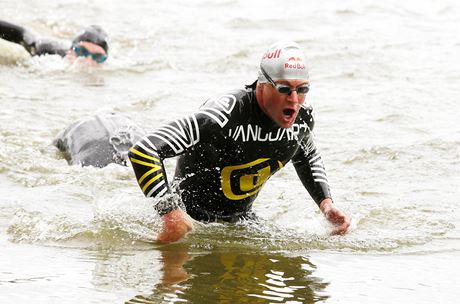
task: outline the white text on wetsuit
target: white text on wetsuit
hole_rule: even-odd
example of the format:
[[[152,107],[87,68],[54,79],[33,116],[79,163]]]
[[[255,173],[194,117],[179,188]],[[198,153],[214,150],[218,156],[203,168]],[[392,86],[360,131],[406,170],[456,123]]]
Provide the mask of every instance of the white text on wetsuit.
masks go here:
[[[264,132],[260,126],[256,125],[241,125],[237,126],[233,129],[229,129],[228,135],[236,141],[241,140],[242,142],[253,141],[258,141],[262,142],[269,141],[269,142],[280,141],[284,139],[291,140],[297,140],[300,132],[305,132],[309,129],[308,124],[305,123],[301,124],[293,124],[291,128],[287,129],[280,128],[275,132]]]

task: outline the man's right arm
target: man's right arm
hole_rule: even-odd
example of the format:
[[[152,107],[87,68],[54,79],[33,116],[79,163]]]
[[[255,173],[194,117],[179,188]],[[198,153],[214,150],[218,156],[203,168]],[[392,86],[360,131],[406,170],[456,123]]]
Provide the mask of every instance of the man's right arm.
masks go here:
[[[162,197],[169,189],[165,169],[157,149],[152,142],[152,137],[146,136],[131,148],[128,155],[133,167],[138,183],[146,197]],[[178,202],[169,198],[162,198],[155,206],[156,210],[162,218],[163,226],[157,237],[157,241],[164,243],[174,242],[182,238],[188,232],[192,230],[193,226],[188,217],[182,209],[178,207]]]
[[[174,121],[157,129],[151,135],[146,136],[130,149],[129,158],[133,166],[139,186],[147,197],[160,197],[169,191],[166,175],[162,160],[166,158],[177,156],[194,147],[200,142],[214,138],[216,134],[223,134],[222,128],[226,126],[230,119],[231,113],[237,102],[237,97],[232,94],[226,94],[207,101],[197,113]],[[159,236],[157,240],[161,241],[174,239],[178,232],[191,229],[191,223],[188,217],[178,206],[178,202],[165,196],[155,207],[164,220],[163,232]]]
[[[19,26],[0,20],[0,38],[14,43],[21,44],[23,41],[25,29]]]
[[[160,197],[166,193],[169,189],[163,163],[158,152],[158,148],[153,144],[151,136],[146,136],[134,145],[129,151],[128,157],[132,164],[138,184],[146,197]]]
[[[171,122],[156,129],[148,135],[139,140],[130,150],[128,155],[131,162],[139,185],[146,197],[160,197],[169,191],[169,188],[163,163],[163,159],[174,157],[184,153],[195,146],[200,140],[200,126],[209,127],[202,120],[201,115],[190,115]],[[164,205],[169,205],[165,201]]]
[[[38,55],[50,54],[51,55],[56,54],[62,57],[65,56],[69,48],[63,43],[54,39],[39,37],[31,31],[17,25],[4,21],[0,21],[0,38],[4,39],[8,41],[22,45],[28,53],[29,53],[33,56]]]
[[[33,39],[33,35],[28,31],[24,28],[20,26],[4,21],[0,20],[0,38],[15,43],[22,45],[30,54],[33,54],[35,49],[35,39]]]
[[[195,116],[193,115],[172,122],[157,129],[149,135],[144,137],[131,148],[128,155],[134,170],[138,184],[146,197],[162,197],[155,206],[155,208],[163,220],[163,228],[156,240],[162,242],[170,242],[177,241],[192,229],[192,223],[188,216],[179,206],[179,202],[174,199],[163,195],[169,192],[169,186],[167,180],[166,172],[164,168],[163,159],[173,157],[181,154],[196,144],[199,140],[198,122]]]

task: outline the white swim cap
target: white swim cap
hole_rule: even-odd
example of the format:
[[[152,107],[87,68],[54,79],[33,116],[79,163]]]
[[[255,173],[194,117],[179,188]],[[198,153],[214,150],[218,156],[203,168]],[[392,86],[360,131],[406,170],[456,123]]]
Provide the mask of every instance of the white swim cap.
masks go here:
[[[261,60],[260,66],[274,81],[281,80],[287,80],[300,79],[307,80],[309,77],[307,69],[305,56],[300,46],[296,43],[292,41],[279,41],[269,47],[264,54]],[[267,83],[268,81],[259,68],[258,83]]]

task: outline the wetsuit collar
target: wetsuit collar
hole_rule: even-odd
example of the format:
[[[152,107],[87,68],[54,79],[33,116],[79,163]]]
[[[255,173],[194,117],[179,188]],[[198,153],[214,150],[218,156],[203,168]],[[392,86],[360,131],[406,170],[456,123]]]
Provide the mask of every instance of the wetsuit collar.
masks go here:
[[[249,85],[245,85],[245,88],[248,89],[253,89],[251,90],[255,91],[257,84],[258,80],[255,81],[251,84]]]

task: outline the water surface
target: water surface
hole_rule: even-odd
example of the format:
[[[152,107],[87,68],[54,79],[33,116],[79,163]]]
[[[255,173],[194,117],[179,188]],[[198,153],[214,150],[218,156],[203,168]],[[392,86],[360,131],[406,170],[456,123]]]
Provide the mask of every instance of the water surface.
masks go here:
[[[219,1],[113,1],[109,4],[100,0],[62,3],[54,0],[38,2],[0,0],[0,19],[20,24],[42,34],[68,41],[82,26],[99,23],[110,35],[110,58],[104,66],[89,69],[54,56],[31,58],[18,46],[0,41],[0,302],[10,303],[102,303],[179,303],[457,303],[460,242],[458,197],[460,148],[459,105],[460,6],[454,1],[388,1],[379,4],[372,1],[292,1],[288,2],[223,0]],[[330,229],[298,179],[290,164],[270,180],[253,207],[262,220],[258,223],[199,225],[182,243],[169,245],[152,244],[160,225],[150,200],[144,198],[137,186],[131,168],[112,165],[105,168],[70,166],[51,144],[58,132],[73,121],[98,113],[115,112],[130,116],[147,130],[197,109],[206,98],[253,82],[259,60],[266,46],[279,39],[294,39],[306,50],[312,85],[308,100],[316,114],[316,140],[324,158],[335,202],[353,217],[353,230],[344,237],[329,237]],[[174,159],[166,162],[169,173],[174,171]]]

